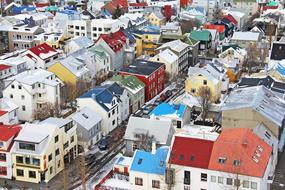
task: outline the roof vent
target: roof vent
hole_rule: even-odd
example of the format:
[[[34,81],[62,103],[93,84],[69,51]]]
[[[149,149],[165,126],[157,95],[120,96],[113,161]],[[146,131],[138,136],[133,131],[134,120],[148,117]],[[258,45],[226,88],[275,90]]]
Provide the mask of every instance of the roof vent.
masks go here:
[[[81,115],[86,119],[88,119],[88,116],[84,113]]]
[[[138,161],[138,164],[141,165],[142,161],[141,157]]]

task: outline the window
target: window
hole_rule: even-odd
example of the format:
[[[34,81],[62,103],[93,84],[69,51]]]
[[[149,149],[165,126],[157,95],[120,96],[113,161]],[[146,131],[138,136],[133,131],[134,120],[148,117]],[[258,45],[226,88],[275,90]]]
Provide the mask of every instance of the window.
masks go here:
[[[231,178],[227,178],[226,180],[226,184],[229,185],[233,185],[233,179]]]
[[[109,113],[108,113],[108,117],[109,119],[111,114]]]
[[[219,157],[218,163],[219,162],[221,164],[225,164],[226,160],[227,159],[223,157]]]
[[[17,176],[24,176],[24,171],[20,169],[17,169],[16,172]]]
[[[48,157],[48,161],[51,161],[52,159],[52,155],[51,153]]]
[[[137,148],[138,150],[138,145],[137,144],[133,144],[132,148],[133,146],[133,150],[134,152]]]
[[[31,161],[29,157],[26,157],[25,160],[26,165],[27,164],[31,164]]]
[[[14,90],[15,87],[13,83],[11,86],[11,88],[13,88]]]
[[[190,185],[191,181],[191,178],[190,171],[184,171],[184,184],[189,185]]]
[[[25,143],[19,143],[19,148],[24,150],[28,150],[35,151],[35,144]]]
[[[54,173],[53,172],[53,168],[51,166],[50,168],[50,174]]]
[[[223,177],[220,177],[219,175],[218,179],[218,183],[223,184]]]
[[[6,176],[7,174],[7,167],[1,167],[0,165],[0,176]]]
[[[245,188],[249,188],[249,181],[248,180],[244,180],[243,183],[243,187]]]
[[[23,163],[23,157],[21,156],[16,156],[16,163]]]
[[[0,153],[0,161],[6,161],[6,154],[4,153]]]
[[[112,115],[116,114],[115,113],[115,109],[112,110]]]
[[[68,148],[69,144],[68,140],[65,144],[64,142],[63,149],[64,149]]]
[[[26,110],[25,105],[22,105],[22,111],[25,111]]]
[[[158,188],[159,190],[160,186],[160,181],[156,180],[152,180],[152,188]]]
[[[56,156],[59,155],[60,151],[59,153],[59,149],[56,149],[55,154]]]
[[[18,89],[22,89],[22,86],[20,85],[19,84]]]
[[[207,181],[207,174],[203,173],[201,173],[201,181]]]
[[[143,186],[143,179],[141,178],[135,177],[135,185]]]
[[[98,28],[98,31],[102,31],[102,28]]]
[[[234,166],[239,166],[240,164],[240,160],[234,160],[233,163]]]
[[[40,166],[40,159],[34,158],[33,159],[33,165]]]
[[[112,125],[115,125],[115,120],[113,120],[112,123]]]
[[[271,137],[270,133],[266,131],[265,134],[265,135],[269,140]]]
[[[57,143],[59,139],[58,135],[57,136],[56,135],[54,139],[55,143]]]
[[[72,142],[70,143],[74,142],[74,136],[72,136],[70,141]]]
[[[257,183],[255,182],[251,182],[251,189],[255,189],[256,190],[257,188]]]
[[[25,96],[23,95],[21,95],[21,99],[24,100],[25,98]]]
[[[211,182],[216,183],[216,176],[211,176]]]
[[[195,87],[194,89],[193,87],[191,90],[191,93],[195,93],[196,91]]]
[[[207,85],[207,80],[203,80],[203,84],[206,85]]]
[[[29,171],[29,178],[36,178],[36,172],[34,171]]]
[[[240,187],[241,184],[239,179],[234,179],[234,184],[236,187]]]
[[[184,190],[191,190],[191,186],[184,186]]]
[[[10,98],[13,99],[13,94],[10,94]]]

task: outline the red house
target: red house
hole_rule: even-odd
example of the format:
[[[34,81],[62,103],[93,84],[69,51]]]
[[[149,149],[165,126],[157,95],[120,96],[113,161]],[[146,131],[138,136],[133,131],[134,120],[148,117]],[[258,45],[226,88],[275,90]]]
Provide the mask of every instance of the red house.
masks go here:
[[[149,61],[138,59],[136,60],[135,60],[133,64],[126,67],[122,69],[119,72],[120,75],[131,75],[135,76],[139,79],[146,85],[145,90],[145,101],[149,101],[162,91],[163,91],[164,87],[165,73],[165,65],[162,63]]]

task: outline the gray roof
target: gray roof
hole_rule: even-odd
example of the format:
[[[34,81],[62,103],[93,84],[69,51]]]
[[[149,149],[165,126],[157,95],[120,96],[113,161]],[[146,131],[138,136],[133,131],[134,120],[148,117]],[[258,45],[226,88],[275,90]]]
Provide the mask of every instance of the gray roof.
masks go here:
[[[79,46],[82,48],[86,48],[92,46],[94,43],[92,40],[86,37],[82,36],[78,37],[71,40],[73,41]]]
[[[225,101],[222,107],[222,111],[228,110],[241,109],[246,108],[250,108],[254,110],[262,115],[274,123],[278,126],[282,126],[283,118],[284,120],[285,110],[285,102],[284,100],[280,98],[264,86],[255,86],[253,87],[243,88],[232,91],[228,98]]]
[[[73,120],[81,126],[85,128],[87,130],[89,130],[101,121],[102,119],[97,113],[93,111],[89,108],[87,107],[83,107],[79,112],[75,113],[72,117]]]
[[[40,123],[43,124],[51,124],[55,125],[59,127],[61,127],[71,122],[71,120],[69,119],[59,118],[51,117],[49,118],[48,118]]]
[[[168,139],[169,133],[173,132],[172,131],[172,122],[168,120],[160,120],[144,118],[136,117],[130,117],[128,123],[124,138],[124,139],[131,140],[136,140],[135,134],[145,134],[148,132],[149,135],[153,135],[156,141],[160,144],[166,144]]]

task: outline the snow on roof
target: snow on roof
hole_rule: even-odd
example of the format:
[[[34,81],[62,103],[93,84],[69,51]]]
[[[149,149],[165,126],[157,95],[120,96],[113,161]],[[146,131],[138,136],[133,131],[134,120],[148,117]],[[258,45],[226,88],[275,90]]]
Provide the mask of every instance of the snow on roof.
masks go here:
[[[10,112],[18,108],[19,106],[16,105],[11,99],[4,97],[0,99],[0,109],[1,111]]]
[[[197,97],[194,96],[188,93],[185,93],[183,94],[174,100],[175,103],[179,103],[189,106],[191,108],[195,106],[198,107],[200,107],[200,104],[197,98]]]
[[[207,140],[214,141],[218,138],[219,134],[213,130],[215,128],[213,127],[197,125],[186,125],[179,129],[177,127],[175,136],[182,136],[195,138]]]
[[[80,36],[80,37],[73,38],[71,41],[75,42],[76,44],[82,48],[87,48],[93,45],[94,43],[94,41],[84,36]]]
[[[21,127],[16,125],[14,126],[10,125],[12,126],[6,125],[0,125],[0,132],[1,130],[0,137],[0,141],[5,142],[9,140],[14,136],[18,134],[18,133],[21,129]]]
[[[21,64],[26,63],[26,59],[23,58],[19,56],[15,57],[11,57],[3,60],[0,60],[0,64],[3,64],[11,66],[16,66]]]
[[[164,103],[159,104],[149,115],[153,117],[160,116],[168,117],[176,119],[181,118],[184,116],[186,110],[186,106],[185,105],[177,104],[171,104],[163,102]]]
[[[58,79],[53,79],[55,80],[50,79],[51,76],[55,76],[53,73],[42,69],[37,69],[35,70],[31,70],[25,71],[16,75],[6,79],[6,81],[11,81],[16,80],[20,83],[23,83],[28,85],[32,85],[36,83],[43,83],[48,85],[55,86],[62,82]]]
[[[231,40],[238,40],[253,41],[258,41],[260,37],[260,33],[256,32],[234,32],[233,36],[232,36]]]
[[[113,189],[117,189],[130,190],[132,189],[132,186],[130,182],[125,180],[121,180],[116,178],[109,178],[111,179],[107,179],[101,186],[102,188]]]
[[[179,52],[183,51],[184,49],[189,47],[189,45],[185,43],[180,40],[176,40],[169,42],[165,43],[158,48],[156,49],[158,50],[165,49],[163,48],[168,48],[174,51]]]
[[[211,71],[206,70],[203,66],[203,68],[196,68],[194,67],[190,69],[189,70],[188,74],[189,76],[187,80],[191,80],[195,77],[199,75],[203,75],[204,76],[210,80],[215,84],[217,84],[219,82],[219,78],[215,78],[217,77],[209,72]]]
[[[47,44],[46,43],[42,43],[44,44],[41,44],[37,46],[33,47],[29,49],[28,48],[27,54],[30,51],[31,52],[37,56],[44,60],[58,54],[58,52],[53,48]]]
[[[128,166],[130,166],[132,161],[132,157],[128,157],[124,156],[120,155],[122,156],[119,156],[115,162],[115,165]]]
[[[59,127],[62,127],[67,124],[71,122],[71,120],[69,119],[59,118],[52,117],[48,118],[41,122],[41,124],[52,124]]]
[[[66,68],[77,77],[81,77],[85,75],[86,73],[90,72],[89,70],[84,63],[78,60],[74,57],[73,56],[70,56],[66,57],[66,58],[59,61],[62,65]]]
[[[262,85],[263,86],[257,86],[238,89],[232,91],[228,97],[224,102],[222,108],[223,111],[235,109],[250,108],[261,114],[269,120],[273,122],[278,126],[282,126],[283,118],[284,120],[285,106],[285,100],[284,100],[280,98],[268,89]]]
[[[164,59],[169,63],[173,63],[178,60],[178,56],[173,52],[169,49],[166,49],[162,51],[157,55]]]
[[[101,121],[102,119],[97,113],[93,111],[89,108],[87,107],[83,107],[80,111],[75,113],[72,117],[73,120],[81,126],[87,130],[89,130]]]

